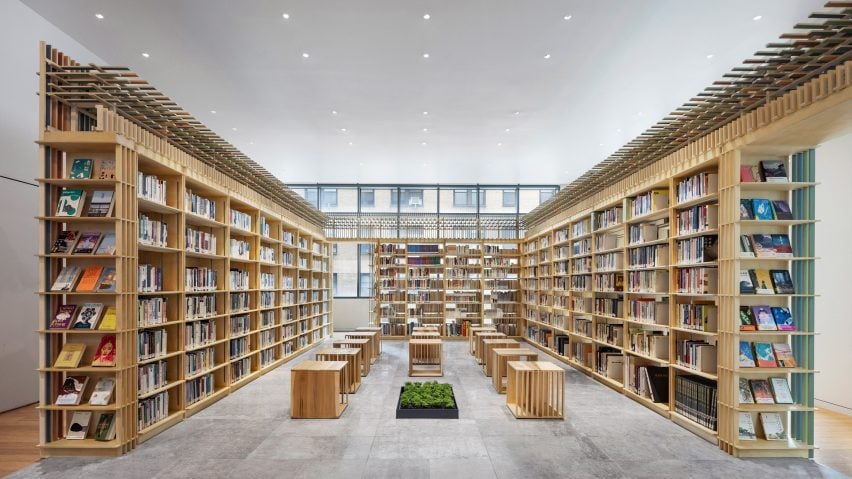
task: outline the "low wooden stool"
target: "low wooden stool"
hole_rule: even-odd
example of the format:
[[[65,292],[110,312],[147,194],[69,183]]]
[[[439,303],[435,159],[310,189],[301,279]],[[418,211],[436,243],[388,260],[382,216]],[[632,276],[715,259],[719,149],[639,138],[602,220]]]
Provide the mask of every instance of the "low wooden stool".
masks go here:
[[[348,364],[348,361],[312,361],[308,360],[300,363],[291,369],[291,418],[339,418],[348,405],[348,396],[345,390],[349,388],[344,371]]]
[[[506,339],[506,334],[498,332],[484,331],[476,334],[475,358],[478,364],[483,364],[484,360],[482,356],[482,350],[483,348],[482,341],[486,339]]]
[[[530,361],[538,361],[538,353],[521,347],[505,348],[496,347],[491,350],[492,359],[490,359],[492,375],[492,381],[495,389],[498,394],[505,394],[506,388],[504,383],[507,373],[507,361],[519,361],[523,360]]]
[[[348,364],[341,380],[345,378],[348,383],[348,389],[341,389],[350,394],[355,393],[359,388],[361,384],[360,374],[361,370],[361,366],[360,349],[354,348],[325,348],[316,351],[315,358],[316,361],[347,361]]]
[[[360,349],[361,376],[367,376],[370,371],[370,339],[356,338],[354,339],[350,339],[336,340],[332,341],[332,348],[355,348]]]
[[[431,331],[414,331],[411,337],[413,339],[440,339],[440,333]]]
[[[370,364],[374,363],[378,359],[380,346],[379,345],[380,341],[378,333],[374,332],[349,332],[344,334],[344,339],[370,339],[369,348]]]
[[[537,361],[507,361],[507,370],[506,404],[516,418],[555,418],[564,419],[565,370],[549,362]]]
[[[492,367],[493,361],[491,361],[491,353],[494,348],[520,348],[521,344],[515,339],[503,338],[498,338],[494,339],[486,339],[482,340],[482,350],[481,354],[483,371],[487,377],[491,377],[492,373]]]
[[[471,355],[475,355],[476,341],[476,337],[477,333],[485,331],[492,332],[496,332],[496,328],[492,326],[472,326],[469,330],[468,334],[469,342],[469,350]]]
[[[378,333],[378,353],[380,357],[382,353],[382,346],[383,328],[380,326],[363,326],[361,327],[356,327],[356,331],[365,331],[370,332],[370,331]]]
[[[414,377],[436,377],[443,376],[442,355],[442,341],[439,339],[411,339],[409,342],[409,376]]]

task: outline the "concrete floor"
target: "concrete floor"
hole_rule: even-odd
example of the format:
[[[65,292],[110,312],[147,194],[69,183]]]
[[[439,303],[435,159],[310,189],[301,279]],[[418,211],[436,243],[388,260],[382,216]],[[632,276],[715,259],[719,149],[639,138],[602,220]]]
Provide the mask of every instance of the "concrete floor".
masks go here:
[[[505,396],[497,395],[467,350],[467,342],[446,342],[444,381],[453,384],[460,410],[460,420],[396,420],[393,415],[399,388],[407,378],[407,347],[405,341],[384,343],[384,352],[339,420],[292,420],[289,416],[290,363],[268,374],[120,458],[50,458],[7,477],[13,478],[62,477],[139,479],[244,477],[249,478],[470,478],[708,478],[757,477],[792,478],[836,478],[849,477],[808,460],[740,460],[731,457],[691,433],[568,367],[567,372],[567,411],[565,421],[515,420],[505,406]]]

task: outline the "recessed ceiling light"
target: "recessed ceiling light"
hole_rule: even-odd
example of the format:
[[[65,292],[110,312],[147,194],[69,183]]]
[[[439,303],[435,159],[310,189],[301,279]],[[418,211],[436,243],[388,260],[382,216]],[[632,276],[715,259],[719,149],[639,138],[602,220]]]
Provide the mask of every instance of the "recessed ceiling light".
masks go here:
[[[345,133],[346,131],[347,133],[347,129],[345,128],[341,128],[340,131]]]
[[[714,56],[714,54],[709,54],[707,55],[706,56],[707,59],[712,59]]]
[[[423,128],[422,130],[423,132],[427,132],[430,130],[427,128]]]
[[[95,16],[96,18],[100,20],[104,19],[104,15],[100,13],[96,13]]]
[[[428,53],[423,53],[423,55],[422,55],[424,59],[428,59],[430,56],[430,54]]]
[[[422,115],[426,116],[430,113],[428,111],[424,111],[423,110]]]
[[[548,53],[544,55],[544,59],[550,59],[551,57],[552,56]]]
[[[364,166],[364,163],[363,162],[359,162],[359,166]]]
[[[640,111],[636,114],[639,116],[642,116],[643,114],[644,113]]]
[[[428,20],[432,17],[428,13],[423,15],[423,19]]]
[[[603,147],[604,145],[604,143],[599,143],[599,146]]]
[[[425,142],[421,142],[420,145],[425,147],[426,145],[427,147],[427,143]],[[424,165],[425,167],[425,164]]]
[[[508,133],[512,130],[510,128],[506,128],[504,131],[504,132]]]
[[[354,143],[352,142],[348,142],[349,147],[350,146],[353,146]]]
[[[753,18],[754,21],[758,21],[762,19],[762,15],[758,15],[754,17]]]
[[[210,110],[211,115],[212,114],[216,114],[218,112],[215,110]]]
[[[502,142],[498,142],[497,145],[498,147],[502,147],[503,145],[503,143]]]
[[[144,58],[149,58],[150,56],[150,54],[145,52],[143,52],[142,55]]]
[[[287,13],[283,13],[282,16],[282,18],[286,20],[290,18],[290,15]]]
[[[617,134],[618,133],[622,132],[621,131],[620,127],[619,129],[616,129]]]
[[[514,115],[516,116],[520,114],[520,111],[514,111],[513,114]]]
[[[334,110],[331,110],[331,114],[334,115],[338,115],[338,111]]]
[[[564,173],[566,174],[570,174],[570,171],[569,170],[565,170]]]
[[[571,19],[572,17],[572,15],[565,15],[563,18],[563,20],[567,20],[566,21]]]
[[[302,57],[305,58],[309,58],[310,56],[310,54],[306,52],[304,53],[302,53]]]
[[[236,127],[232,127],[233,132],[234,131],[238,131],[238,128]]]
[[[254,142],[252,141],[249,142],[250,145],[254,145]]]

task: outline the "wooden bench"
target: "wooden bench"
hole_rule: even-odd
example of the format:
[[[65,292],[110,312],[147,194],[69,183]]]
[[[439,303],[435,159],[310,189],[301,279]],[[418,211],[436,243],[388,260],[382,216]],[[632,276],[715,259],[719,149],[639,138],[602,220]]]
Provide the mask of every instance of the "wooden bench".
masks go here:
[[[505,394],[506,390],[504,378],[506,378],[507,372],[507,361],[519,361],[523,360],[530,361],[538,361],[538,353],[521,347],[505,348],[494,347],[491,352],[492,360],[491,358],[492,381],[495,389],[498,394]]]
[[[516,418],[537,418],[541,419],[554,418],[564,419],[565,370],[549,362],[537,361],[507,361],[507,370],[506,404]]]
[[[409,342],[409,376],[414,377],[436,377],[443,376],[442,353],[442,341],[439,339],[411,339]]]
[[[326,348],[316,351],[315,358],[316,361],[347,361],[348,364],[340,381],[346,381],[348,385],[348,389],[342,389],[350,394],[355,393],[359,388],[361,384],[361,364],[361,358],[360,349],[354,348]]]
[[[344,371],[348,364],[348,361],[312,361],[308,360],[300,363],[291,369],[291,418],[312,418],[316,419],[329,418],[339,418],[348,405],[348,396],[345,390],[348,386],[345,376]]]

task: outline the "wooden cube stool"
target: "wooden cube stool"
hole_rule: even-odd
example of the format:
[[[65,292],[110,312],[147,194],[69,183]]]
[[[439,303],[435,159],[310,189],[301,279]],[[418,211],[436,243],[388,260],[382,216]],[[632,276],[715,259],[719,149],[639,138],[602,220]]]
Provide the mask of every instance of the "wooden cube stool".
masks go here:
[[[440,339],[440,333],[432,331],[416,331],[412,333],[411,339]]]
[[[491,361],[491,353],[494,348],[520,348],[521,344],[515,339],[503,338],[498,338],[494,339],[484,339],[482,342],[482,367],[487,377],[491,377],[492,373],[492,367],[493,361]]]
[[[368,344],[370,363],[374,363],[378,359],[380,346],[379,347],[380,341],[378,333],[374,332],[349,332],[344,334],[344,339],[369,339],[370,343]]]
[[[537,361],[507,361],[507,370],[506,404],[516,418],[555,418],[564,419],[565,370],[549,362]]]
[[[378,355],[381,356],[382,352],[382,346],[383,328],[380,326],[363,326],[361,327],[356,327],[356,331],[374,332],[378,333]]]
[[[409,376],[414,377],[436,377],[443,376],[442,357],[442,341],[439,339],[411,339],[409,342]]]
[[[495,389],[498,394],[505,394],[505,380],[507,373],[507,361],[538,361],[538,353],[521,347],[505,348],[494,347],[491,351],[491,355],[492,359],[490,360],[492,376],[492,381]]]
[[[507,337],[504,333],[489,331],[485,331],[481,332],[478,332],[475,339],[476,343],[474,354],[476,360],[478,364],[483,364],[482,350],[483,348],[482,341],[486,339],[504,339]]]
[[[316,351],[315,358],[316,361],[347,361],[347,366],[344,371],[341,381],[345,379],[348,384],[348,389],[341,389],[350,394],[355,393],[359,388],[361,384],[360,374],[361,372],[361,358],[360,349],[354,348],[326,348]]]
[[[350,339],[336,340],[332,341],[332,348],[355,348],[360,350],[361,376],[367,376],[370,371],[370,339],[356,338],[354,339]]]
[[[471,355],[475,354],[476,341],[476,337],[477,333],[485,331],[492,332],[496,332],[496,328],[492,326],[472,326],[469,330],[468,336],[469,340],[469,350]]]
[[[338,418],[348,406],[348,396],[345,390],[349,387],[345,378],[344,369],[348,366],[348,361],[307,361],[302,362],[291,369],[291,418]]]

